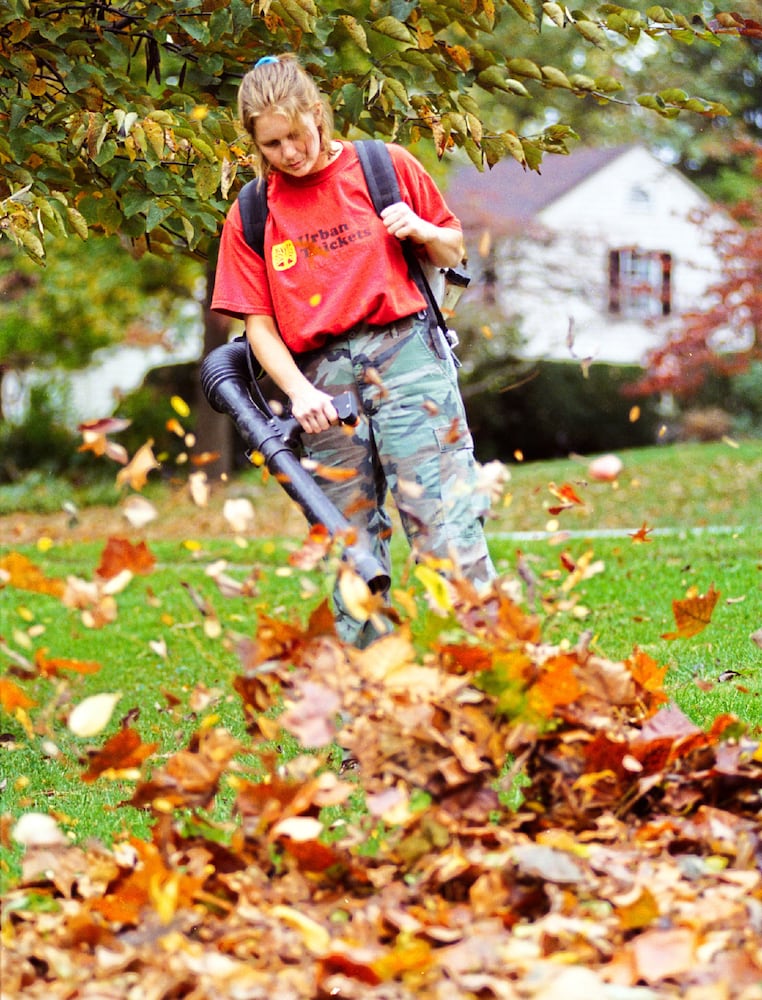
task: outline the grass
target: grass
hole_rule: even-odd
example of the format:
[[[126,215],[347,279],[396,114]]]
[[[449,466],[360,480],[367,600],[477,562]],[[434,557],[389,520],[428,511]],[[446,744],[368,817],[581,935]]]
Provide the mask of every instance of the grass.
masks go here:
[[[214,497],[205,516],[188,506],[176,488],[152,487],[152,497],[163,508],[160,519],[144,531],[157,565],[151,574],[135,577],[117,599],[117,619],[100,629],[87,628],[78,609],[65,608],[57,598],[12,587],[0,590],[2,653],[6,674],[36,703],[26,709],[0,710],[3,814],[12,817],[26,811],[51,811],[76,840],[93,835],[109,842],[129,829],[141,836],[148,834],[145,814],[118,804],[131,798],[131,782],[100,780],[89,786],[80,780],[91,749],[100,747],[129,711],[144,742],[158,742],[160,755],[182,747],[200,724],[216,719],[235,734],[245,738],[245,719],[232,683],[242,671],[239,642],[253,634],[258,616],[301,621],[330,592],[331,576],[320,569],[307,572],[290,567],[287,559],[307,533],[300,519],[297,533],[281,537],[275,527],[287,524],[281,491],[272,483],[264,490],[251,472]],[[575,644],[585,632],[594,651],[613,659],[626,658],[637,646],[667,668],[667,692],[702,727],[723,711],[737,714],[757,736],[762,732],[762,650],[750,637],[762,627],[762,531],[758,511],[762,464],[762,441],[740,444],[666,446],[626,454],[618,483],[589,483],[583,458],[512,467],[507,501],[498,505],[488,527],[491,548],[500,572],[527,580],[527,604],[541,615],[546,642]],[[25,513],[21,491],[14,489],[15,512],[0,521],[2,547],[23,553],[49,577],[92,579],[110,529],[102,511],[79,533]],[[122,693],[110,727],[91,740],[75,737],[65,724],[69,711],[87,695],[102,692]],[[712,586],[721,594],[707,627],[693,638],[669,640],[663,636],[676,628],[671,603],[684,598],[691,587],[704,596]],[[253,496],[269,510],[255,536],[242,540],[212,516],[230,492]],[[231,578],[255,580],[251,597],[226,597],[206,570],[222,559]],[[421,647],[452,624],[423,612],[413,625]],[[405,568],[405,547],[396,537],[396,588],[413,589]],[[581,502],[554,514],[560,486],[570,485]],[[17,872],[17,853],[4,845],[0,858],[7,879]],[[79,673],[79,665],[92,660],[101,667],[96,673]],[[62,661],[50,677],[41,675],[38,666]],[[39,511],[41,483],[35,483],[34,504]]]

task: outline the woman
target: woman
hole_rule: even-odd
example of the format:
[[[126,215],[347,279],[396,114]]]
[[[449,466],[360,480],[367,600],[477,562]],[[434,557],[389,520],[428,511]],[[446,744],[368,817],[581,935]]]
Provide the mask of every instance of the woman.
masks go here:
[[[461,229],[430,176],[410,153],[395,144],[389,147],[403,199],[376,215],[353,144],[333,139],[332,114],[311,77],[291,54],[262,58],[242,81],[238,99],[240,119],[253,140],[256,173],[269,188],[264,260],[246,245],[237,202],[230,210],[222,234],[212,308],[244,319],[247,339],[258,362],[289,399],[292,413],[302,427],[305,451],[314,464],[321,488],[357,529],[359,538],[388,568],[391,522],[384,503],[390,490],[415,557],[481,584],[495,577],[480,519],[483,512],[474,493],[473,447],[451,357],[441,359],[432,345],[424,302],[404,263],[401,241],[408,239],[437,267],[457,266],[464,255]],[[337,589],[335,594],[337,631],[344,640],[364,645],[377,633],[350,616]],[[354,394],[364,418],[351,435],[338,425],[332,398],[347,389]]]

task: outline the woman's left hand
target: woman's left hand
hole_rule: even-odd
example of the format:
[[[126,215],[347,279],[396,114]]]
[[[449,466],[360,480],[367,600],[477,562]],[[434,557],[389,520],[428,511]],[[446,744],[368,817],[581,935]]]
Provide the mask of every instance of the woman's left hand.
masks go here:
[[[463,258],[464,252],[461,229],[439,226],[420,217],[410,206],[403,202],[396,202],[383,210],[380,217],[389,234],[401,240],[408,239],[424,247],[427,255],[434,265],[445,268],[457,266]]]
[[[425,244],[436,238],[438,227],[417,215],[410,206],[403,202],[396,202],[382,211],[381,218],[389,234],[401,239],[412,239],[415,243]]]

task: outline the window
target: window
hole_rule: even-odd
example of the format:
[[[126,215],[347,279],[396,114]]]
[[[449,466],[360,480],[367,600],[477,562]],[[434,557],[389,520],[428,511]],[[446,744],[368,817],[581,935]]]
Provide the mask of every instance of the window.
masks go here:
[[[609,257],[609,312],[624,318],[650,318],[669,315],[671,311],[671,254],[664,252],[648,252],[631,249],[610,250]]]

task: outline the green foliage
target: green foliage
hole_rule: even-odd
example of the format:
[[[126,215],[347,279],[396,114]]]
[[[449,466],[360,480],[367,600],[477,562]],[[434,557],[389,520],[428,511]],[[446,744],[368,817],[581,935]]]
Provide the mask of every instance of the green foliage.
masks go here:
[[[757,361],[752,363],[746,371],[734,377],[731,381],[731,397],[735,405],[736,419],[739,429],[762,436],[762,361]]]
[[[181,364],[163,366],[149,372],[140,387],[126,395],[117,406],[114,415],[131,421],[130,426],[119,433],[119,442],[131,455],[149,439],[153,441],[153,450],[158,460],[170,468],[174,460],[183,455],[187,458],[186,434],[193,433],[195,426],[194,415],[179,420],[171,405],[172,397],[178,395],[185,401],[192,399],[198,379],[198,364]]]
[[[197,311],[187,308],[201,276],[199,263],[180,256],[164,258],[148,254],[136,260],[118,238],[100,238],[85,245],[59,237],[51,241],[43,271],[23,253],[13,252],[9,244],[0,244],[0,287],[4,294],[4,306],[0,318],[0,357],[9,368],[21,370],[34,366],[45,368],[56,366],[70,371],[85,367],[96,350],[124,341],[143,343],[160,342],[170,327],[179,336],[197,319]]]
[[[24,471],[34,469],[43,474],[52,475],[70,474],[77,464],[76,457],[78,441],[60,421],[62,406],[60,391],[52,382],[35,384],[31,389],[29,404],[24,420],[17,425],[8,421],[0,422],[0,482],[11,482],[18,478]]]
[[[457,145],[481,168],[508,155],[536,170],[546,152],[565,152],[574,134],[567,126],[547,121],[531,137],[494,124],[480,113],[483,95],[499,95],[500,102],[534,101],[537,121],[558,91],[601,103],[627,100],[617,73],[575,74],[525,52],[525,40],[569,31],[595,51],[635,44],[641,37],[668,38],[683,45],[716,44],[721,33],[743,34],[753,30],[742,21],[722,24],[656,7],[644,12],[607,4],[590,13],[549,3],[540,10],[522,0],[478,1],[468,7],[454,0],[379,5],[364,0],[347,10],[328,3],[283,0],[259,9],[234,0],[222,0],[201,17],[198,0],[158,0],[115,20],[109,7],[12,0],[0,12],[3,71],[15,84],[0,91],[0,111],[8,126],[0,138],[0,219],[3,233],[35,261],[43,261],[49,235],[121,234],[137,245],[170,253],[177,248],[202,252],[216,234],[240,172],[246,172],[246,144],[233,115],[237,88],[244,71],[264,52],[296,49],[333,103],[339,128],[413,141],[421,132],[430,136],[439,155]],[[670,115],[682,108],[706,118],[725,113],[719,103],[688,93],[684,99],[664,101]]]

